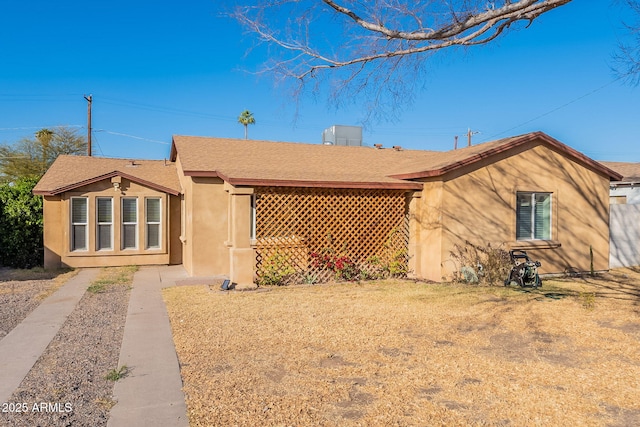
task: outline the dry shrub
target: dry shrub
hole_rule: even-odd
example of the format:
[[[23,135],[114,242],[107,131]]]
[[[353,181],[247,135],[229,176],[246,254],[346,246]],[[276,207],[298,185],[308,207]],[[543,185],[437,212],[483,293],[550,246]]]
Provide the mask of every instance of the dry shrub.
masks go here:
[[[490,242],[483,246],[476,245],[468,241],[466,241],[464,246],[456,244],[450,255],[456,265],[457,269],[454,273],[454,281],[465,283],[476,283],[485,284],[490,286],[503,285],[512,267],[509,252],[504,249],[501,246],[493,247]]]

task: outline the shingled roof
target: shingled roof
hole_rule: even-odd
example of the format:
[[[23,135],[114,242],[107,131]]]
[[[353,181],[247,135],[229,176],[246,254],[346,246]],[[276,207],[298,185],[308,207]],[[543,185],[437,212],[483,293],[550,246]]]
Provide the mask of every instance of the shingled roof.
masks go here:
[[[174,136],[169,162],[154,160],[134,160],[79,156],[60,156],[34,188],[34,194],[53,195],[116,176],[120,176],[157,190],[176,195],[182,192],[177,172],[176,159],[185,176],[218,177],[234,185],[261,186],[284,186],[357,188],[422,189],[422,184],[416,180],[442,176],[459,168],[471,165],[531,142],[542,144],[614,181],[620,181],[627,172],[613,163],[599,163],[541,132],[535,132],[445,152],[387,148],[355,147],[188,136]]]
[[[135,182],[170,194],[177,195],[181,193],[181,186],[178,177],[175,163],[167,162],[160,160],[137,160],[94,157],[60,155],[33,189],[33,193],[39,195],[56,195],[86,185],[116,176],[120,176]]]
[[[464,166],[471,165],[484,159],[510,150],[533,141],[544,144],[591,169],[614,180],[619,179],[621,175],[541,132],[535,132],[445,152],[384,148],[334,146],[235,139],[183,136],[174,136],[170,158],[174,162],[178,157],[185,175],[219,177],[234,185],[313,186],[320,187],[349,188],[357,187],[410,189],[419,188],[421,184],[411,180],[440,176]]]
[[[620,162],[600,162],[605,166],[619,173],[623,177],[617,181],[626,182],[631,182],[636,183],[640,182],[640,163]]]

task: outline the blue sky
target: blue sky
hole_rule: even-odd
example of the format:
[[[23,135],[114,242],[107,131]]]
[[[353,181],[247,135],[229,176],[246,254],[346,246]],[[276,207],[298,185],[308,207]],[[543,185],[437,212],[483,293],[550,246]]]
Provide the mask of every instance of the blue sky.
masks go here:
[[[77,126],[80,133],[86,134],[87,104],[83,95],[93,95],[94,156],[162,159],[168,156],[172,134],[243,138],[243,129],[236,117],[246,108],[253,112],[257,123],[249,128],[250,139],[320,143],[322,130],[334,124],[357,125],[364,115],[361,106],[350,104],[336,111],[323,96],[303,98],[298,117],[287,92],[275,86],[270,78],[250,73],[264,61],[264,48],[245,54],[256,42],[231,20],[223,16],[220,2],[210,0],[170,1],[132,0],[56,1],[5,1],[0,9],[0,45],[2,56],[0,71],[0,143],[12,143],[29,136],[41,128],[62,125]],[[640,89],[615,80],[612,57],[618,43],[627,37],[621,21],[630,17],[610,0],[576,0],[537,19],[530,28],[513,32],[488,46],[437,55],[430,65],[424,89],[416,95],[415,104],[401,112],[398,122],[369,124],[364,133],[364,144],[400,145],[411,149],[451,150],[455,134],[463,145],[468,128],[478,133],[472,138],[474,143],[540,130],[598,160],[640,161]]]

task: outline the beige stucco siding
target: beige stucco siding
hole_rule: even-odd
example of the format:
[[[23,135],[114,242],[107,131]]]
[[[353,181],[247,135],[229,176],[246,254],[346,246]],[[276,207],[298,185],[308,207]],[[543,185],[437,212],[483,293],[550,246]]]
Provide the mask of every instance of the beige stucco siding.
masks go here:
[[[44,196],[43,203],[43,221],[44,261],[45,268],[58,268],[62,267],[61,258],[63,251],[64,227],[63,225],[68,221],[62,217],[62,210],[63,204],[60,196]]]
[[[442,181],[424,182],[423,190],[414,194],[410,204],[409,272],[417,277],[438,281],[442,279],[441,267],[443,260],[442,254],[443,220],[443,191],[444,187]]]
[[[420,256],[416,261],[416,273],[432,280],[447,278],[457,268],[450,254],[457,245],[464,245],[467,240],[476,245],[524,249],[532,258],[542,261],[541,273],[559,273],[571,267],[587,272],[590,267],[589,247],[593,248],[595,270],[608,270],[609,237],[608,230],[608,178],[598,174],[546,146],[532,143],[513,152],[503,154],[500,158],[458,170],[440,179],[425,183],[415,222],[419,224]],[[547,192],[552,194],[551,220],[552,228],[550,241],[516,241],[516,192]]]
[[[187,184],[185,190],[185,243],[187,250],[185,267],[191,276],[229,275],[229,252],[225,243],[228,239],[228,223],[229,195],[224,189],[224,182],[218,178],[196,177],[185,177]]]

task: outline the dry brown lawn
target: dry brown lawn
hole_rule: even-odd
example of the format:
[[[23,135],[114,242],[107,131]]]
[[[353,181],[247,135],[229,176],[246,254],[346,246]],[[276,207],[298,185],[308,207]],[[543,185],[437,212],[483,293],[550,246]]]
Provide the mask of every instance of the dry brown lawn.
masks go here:
[[[397,281],[288,287],[249,292],[224,292],[207,285],[171,288],[164,291],[181,368],[191,426],[405,426],[460,425],[621,426],[640,425],[640,274],[630,270],[620,270],[595,279],[547,280],[541,290],[525,292],[513,288],[431,284]]]

